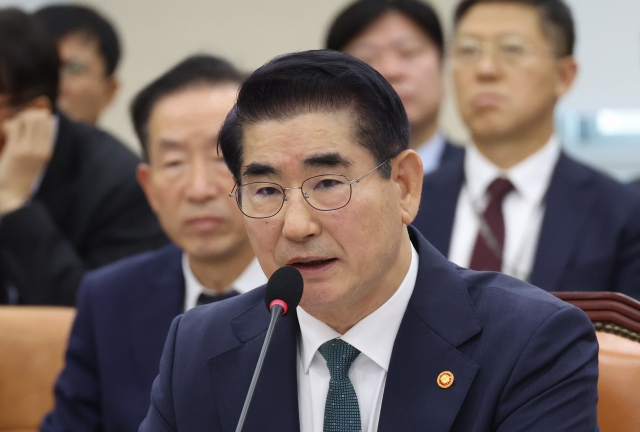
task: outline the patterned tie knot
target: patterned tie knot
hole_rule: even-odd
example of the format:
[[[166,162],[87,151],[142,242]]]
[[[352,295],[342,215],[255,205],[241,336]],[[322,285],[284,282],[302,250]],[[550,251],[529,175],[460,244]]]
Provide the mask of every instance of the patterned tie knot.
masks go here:
[[[331,380],[348,380],[348,372],[353,362],[358,356],[361,353],[356,348],[342,340],[337,338],[324,343],[319,349],[319,351],[325,359],[331,376]]]
[[[496,200],[499,202],[501,202],[508,192],[514,189],[513,184],[506,178],[498,177],[489,185],[488,190],[491,196],[491,200]]]

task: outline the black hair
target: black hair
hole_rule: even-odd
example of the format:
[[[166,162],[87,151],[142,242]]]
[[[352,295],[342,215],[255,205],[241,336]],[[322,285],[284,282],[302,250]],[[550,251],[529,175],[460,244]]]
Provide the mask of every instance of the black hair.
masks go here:
[[[147,128],[150,115],[157,102],[164,97],[186,89],[203,85],[215,85],[227,82],[240,84],[246,76],[226,60],[214,56],[206,55],[194,55],[185,59],[149,84],[138,93],[133,100],[130,107],[130,112],[136,133],[140,141],[145,158],[148,159],[147,139],[148,137]]]
[[[0,9],[0,93],[8,94],[10,98],[10,103],[15,107],[29,102],[39,96],[45,96],[51,101],[51,106],[55,108],[57,95],[60,64],[56,47],[45,30],[40,23],[28,14],[16,8]]]
[[[436,46],[441,58],[444,53],[444,39],[441,24],[433,7],[423,1],[415,0],[359,0],[346,7],[334,20],[327,35],[325,48],[342,51],[346,45],[373,23],[385,14],[392,11],[399,12],[417,24]]]
[[[121,51],[119,39],[113,25],[108,20],[93,9],[86,6],[57,4],[40,8],[34,14],[45,26],[51,35],[58,40],[72,33],[81,32],[96,40],[99,45],[99,49],[106,65],[106,76],[111,76],[115,71],[119,62]]]
[[[354,140],[369,150],[378,164],[408,148],[410,136],[407,116],[401,100],[388,82],[369,65],[347,54],[330,50],[317,50],[290,54],[275,58],[251,74],[241,87],[236,104],[227,117],[219,133],[219,145],[226,163],[236,180],[240,182],[243,153],[243,131],[246,126],[263,121],[288,119],[304,113],[350,111],[354,124]],[[380,168],[380,174],[386,178],[390,177],[391,167],[388,162]]]
[[[486,3],[514,3],[532,6],[539,12],[542,28],[545,35],[555,46],[555,52],[558,57],[561,57],[573,55],[575,42],[575,26],[571,11],[567,4],[562,0],[462,0],[456,8],[454,19],[454,23],[456,27],[474,5]]]

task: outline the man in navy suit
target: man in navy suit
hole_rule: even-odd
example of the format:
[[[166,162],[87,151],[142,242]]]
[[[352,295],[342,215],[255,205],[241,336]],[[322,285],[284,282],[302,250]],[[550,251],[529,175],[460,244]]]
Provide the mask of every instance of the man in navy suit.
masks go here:
[[[225,160],[237,182],[233,195],[245,216],[247,232],[265,275],[287,265],[299,269],[305,283],[300,306],[283,318],[275,330],[244,426],[245,431],[301,431],[305,432],[354,431],[597,431],[597,345],[593,327],[583,312],[530,285],[500,273],[475,272],[454,266],[435,250],[410,224],[418,211],[423,174],[419,155],[409,148],[409,124],[400,98],[383,78],[364,62],[337,51],[311,51],[281,56],[255,71],[242,85],[236,104],[220,131],[219,141]],[[151,397],[151,407],[140,431],[234,431],[270,319],[263,300],[264,287],[224,302],[195,309],[173,320]]]
[[[457,159],[464,152],[460,146],[452,144],[439,129],[438,123],[441,106],[445,91],[444,68],[444,38],[440,21],[435,10],[428,4],[419,0],[382,1],[378,0],[357,0],[349,5],[335,18],[326,38],[326,48],[345,52],[366,62],[379,72],[393,87],[400,97],[407,113],[411,129],[411,146],[422,158],[424,174],[433,172]]]
[[[55,386],[56,406],[42,424],[41,431],[93,431],[132,432],[137,430],[147,411],[152,382],[157,373],[164,341],[173,318],[198,304],[219,300],[252,289],[266,281],[249,243],[240,211],[227,195],[235,182],[216,150],[217,134],[222,121],[233,105],[242,75],[226,61],[208,56],[196,56],[185,60],[142,90],[133,102],[131,114],[148,162],[139,166],[138,178],[165,231],[175,244],[121,261],[88,274],[80,287],[77,317],[70,337],[65,367]]]
[[[474,269],[499,271],[519,278],[549,291],[618,291],[640,300],[640,196],[632,189],[567,157],[554,133],[553,113],[558,99],[570,89],[576,75],[577,66],[573,56],[574,27],[570,9],[560,0],[538,1],[519,0],[503,1],[465,0],[458,7],[455,19],[456,31],[452,53],[453,73],[459,109],[471,133],[473,143],[449,168],[424,179],[421,207],[414,224],[438,250],[456,264]]]

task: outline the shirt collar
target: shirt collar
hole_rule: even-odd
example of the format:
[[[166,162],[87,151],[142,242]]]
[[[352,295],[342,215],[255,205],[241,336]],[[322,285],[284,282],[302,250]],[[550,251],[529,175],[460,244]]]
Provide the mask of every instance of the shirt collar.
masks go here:
[[[426,174],[435,171],[438,167],[443,153],[446,146],[446,140],[443,134],[438,131],[427,141],[416,149],[416,151],[419,155],[423,163],[423,173]]]
[[[513,167],[507,170],[503,170],[497,167],[478,151],[475,145],[469,145],[465,159],[465,173],[467,179],[473,179],[473,182],[466,182],[466,187],[474,202],[480,202],[485,196],[488,187],[492,181],[499,177],[504,177],[510,180],[517,192],[528,201],[541,202],[547,190],[554,170],[561,153],[561,144],[554,134],[542,148]]]
[[[301,332],[301,353],[305,371],[307,373],[316,352],[323,343],[335,338],[341,338],[372,360],[384,370],[388,371],[393,345],[416,282],[419,262],[418,254],[412,244],[412,255],[409,270],[396,292],[381,306],[342,335],[323,322],[313,317],[298,306],[297,311]]]
[[[267,279],[262,270],[256,258],[254,258],[244,271],[240,275],[224,292],[235,290],[242,294],[266,283]],[[185,302],[184,309],[185,311],[195,307],[198,297],[203,293],[214,295],[217,293],[205,287],[197,280],[190,267],[187,253],[183,253],[182,260],[182,268],[185,281]]]

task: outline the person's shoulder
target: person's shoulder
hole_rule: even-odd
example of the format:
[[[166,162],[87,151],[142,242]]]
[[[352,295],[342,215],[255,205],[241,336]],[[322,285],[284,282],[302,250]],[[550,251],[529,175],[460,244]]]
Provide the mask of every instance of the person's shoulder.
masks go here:
[[[540,324],[559,311],[567,309],[579,314],[585,314],[577,308],[559,299],[550,293],[519,279],[497,272],[481,272],[459,268],[459,273],[465,284],[470,298],[479,317],[485,326],[497,326],[501,328],[509,328],[513,331],[520,332],[534,332]]]
[[[197,353],[206,357],[211,357],[228,350],[238,345],[240,340],[247,340],[264,333],[268,325],[270,315],[267,310],[264,300],[265,284],[246,293],[218,302],[196,307],[186,312],[180,319],[177,336],[184,344],[185,340]],[[234,325],[240,321],[252,323],[247,328],[243,325]]]
[[[592,193],[596,194],[600,197],[607,200],[620,203],[629,200],[626,204],[633,203],[640,203],[640,188],[635,188],[627,184],[620,182],[609,175],[594,168],[563,153],[559,162],[557,169],[562,171],[561,177],[567,176],[590,187]]]
[[[85,274],[81,288],[89,292],[94,296],[99,296],[105,294],[109,296],[117,296],[119,292],[127,292],[134,289],[135,285],[157,279],[160,272],[181,272],[181,263],[182,251],[173,244],[169,244],[157,249],[128,257],[91,271]]]
[[[640,220],[637,216],[640,212],[640,189],[621,182],[606,174],[584,164],[563,153],[558,164],[557,171],[549,188],[551,190],[558,187],[565,189],[567,183],[575,187],[575,191],[583,197],[591,201],[591,212],[599,217],[591,217],[592,221],[609,232],[613,229],[618,230],[628,227],[635,231],[640,230]],[[558,182],[554,186],[553,182]]]
[[[213,324],[224,322],[230,322],[236,318],[245,314],[250,313],[256,308],[262,308],[267,314],[264,299],[264,291],[265,287],[264,285],[240,295],[225,300],[220,302],[216,302],[194,308],[185,313],[183,320],[183,324],[192,323],[205,325],[210,322]]]
[[[112,174],[117,173],[130,173],[140,163],[141,159],[136,155],[124,144],[119,139],[107,132],[92,125],[73,121],[61,116],[60,120],[62,127],[69,130],[68,139],[72,140],[77,150],[82,156],[80,157],[84,167],[88,168],[94,174],[108,173]],[[109,168],[107,170],[100,169],[101,167]]]

